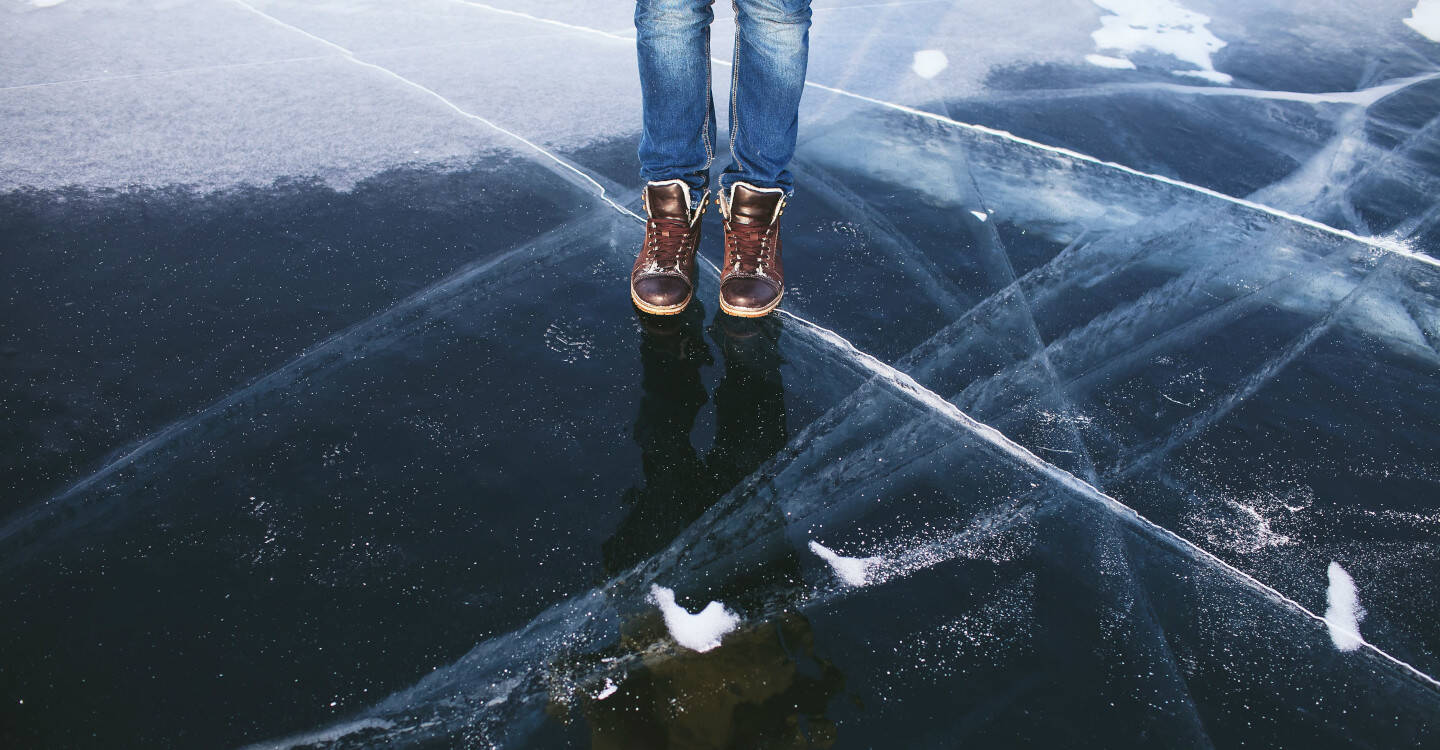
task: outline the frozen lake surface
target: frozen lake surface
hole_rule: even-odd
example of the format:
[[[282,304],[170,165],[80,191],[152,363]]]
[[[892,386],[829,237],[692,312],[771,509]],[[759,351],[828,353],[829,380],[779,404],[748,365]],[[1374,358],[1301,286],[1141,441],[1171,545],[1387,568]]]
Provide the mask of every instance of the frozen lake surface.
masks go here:
[[[7,747],[835,747],[1436,747],[1440,738],[1440,209],[1440,4],[1432,0],[1245,2],[1238,0],[816,0],[793,203],[785,214],[787,292],[782,312],[758,323],[720,316],[713,272],[685,316],[639,319],[624,286],[641,228],[633,3],[433,0],[4,0],[0,7],[0,421],[0,743]],[[711,48],[730,50],[734,26],[721,3]],[[710,215],[701,254],[718,259],[720,226]],[[716,99],[728,102],[726,60],[716,61]]]

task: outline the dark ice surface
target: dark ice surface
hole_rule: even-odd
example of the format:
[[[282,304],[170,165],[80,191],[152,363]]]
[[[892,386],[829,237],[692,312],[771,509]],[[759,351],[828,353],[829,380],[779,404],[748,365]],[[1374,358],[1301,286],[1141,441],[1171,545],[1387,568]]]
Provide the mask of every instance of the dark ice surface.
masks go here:
[[[6,747],[836,747],[1434,747],[1440,739],[1440,261],[1440,4],[1094,0],[816,2],[794,198],[784,216],[788,292],[781,312],[756,322],[720,315],[713,266],[686,314],[660,319],[635,312],[624,285],[640,234],[632,3],[18,0],[0,9],[0,368],[0,742]],[[715,601],[739,618],[712,651],[682,647],[654,599],[661,586],[692,614]],[[710,213],[701,254],[715,261],[722,227]],[[729,51],[734,27],[721,9],[711,47]],[[842,577],[824,551],[845,555],[864,580]],[[1105,28],[1144,38],[1128,48]]]

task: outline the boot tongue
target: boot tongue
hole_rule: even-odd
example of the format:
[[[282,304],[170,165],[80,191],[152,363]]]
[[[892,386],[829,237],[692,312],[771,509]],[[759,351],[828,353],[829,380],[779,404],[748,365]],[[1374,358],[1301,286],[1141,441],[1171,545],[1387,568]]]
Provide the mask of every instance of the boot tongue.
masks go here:
[[[690,221],[688,186],[681,182],[676,181],[662,184],[651,184],[646,186],[646,201],[650,218],[664,218]]]
[[[762,191],[754,190],[741,183],[733,185],[730,206],[731,221],[742,224],[768,225],[773,222],[779,203],[783,196],[781,192]]]

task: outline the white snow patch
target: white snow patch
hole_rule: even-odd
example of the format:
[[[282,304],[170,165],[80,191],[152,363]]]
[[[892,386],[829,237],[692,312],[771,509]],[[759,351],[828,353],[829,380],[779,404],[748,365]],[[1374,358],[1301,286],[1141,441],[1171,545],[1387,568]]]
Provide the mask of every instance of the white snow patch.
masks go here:
[[[729,610],[721,602],[711,601],[700,613],[692,614],[676,603],[673,590],[657,585],[652,585],[649,598],[660,609],[671,637],[681,646],[699,652],[706,652],[720,645],[722,637],[736,628],[740,621],[739,616]]]
[[[1419,0],[1408,18],[1402,20],[1405,24],[1432,41],[1440,42],[1440,0]]]
[[[949,66],[948,58],[943,51],[936,49],[928,49],[915,52],[911,69],[918,75],[927,79],[932,78]]]
[[[604,686],[595,696],[595,700],[603,700],[614,694],[618,689],[618,685],[610,679],[606,678]]]
[[[1365,611],[1360,605],[1356,586],[1350,575],[1336,562],[1332,561],[1329,565],[1327,572],[1329,583],[1327,591],[1327,608],[1324,616],[1333,642],[1336,648],[1342,651],[1353,651],[1365,643],[1359,632],[1358,622],[1365,617]]]
[[[65,2],[65,0],[30,0],[30,4],[35,7],[41,8],[52,7]]]
[[[1128,59],[1095,54],[1086,54],[1085,60],[1094,65],[1101,67],[1115,69],[1136,69],[1136,65]]]
[[[1129,56],[1146,50],[1171,56],[1195,66],[1199,70],[1177,70],[1172,73],[1198,77],[1219,83],[1231,83],[1231,77],[1215,70],[1212,58],[1226,43],[1207,29],[1210,17],[1185,8],[1173,0],[1091,0],[1097,5],[1112,13],[1101,18],[1101,28],[1091,34],[1098,50],[1119,52],[1119,55],[1088,55],[1086,61],[1103,67],[1116,68],[1135,66]]]
[[[857,587],[864,586],[869,580],[869,574],[871,569],[883,561],[880,557],[857,558],[842,556],[813,540],[809,542],[810,550],[823,559],[831,566],[838,578],[848,585]]]
[[[976,210],[972,210],[970,213],[976,218],[980,221],[984,222],[988,220],[989,215],[984,212]]]

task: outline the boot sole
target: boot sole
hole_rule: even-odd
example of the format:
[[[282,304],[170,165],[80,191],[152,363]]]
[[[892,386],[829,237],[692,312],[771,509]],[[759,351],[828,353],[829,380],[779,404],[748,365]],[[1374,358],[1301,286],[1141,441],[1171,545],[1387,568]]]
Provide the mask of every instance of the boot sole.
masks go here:
[[[781,292],[770,304],[762,308],[752,308],[734,307],[729,305],[724,301],[723,296],[720,299],[720,304],[721,310],[727,314],[738,317],[747,318],[756,318],[763,317],[769,314],[778,307],[783,297],[784,293],[783,288]]]
[[[632,303],[639,309],[648,314],[664,316],[678,314],[684,310],[692,300],[694,295],[693,292],[688,296],[682,302],[672,306],[657,306],[651,305],[641,300],[632,287],[631,292]]]

